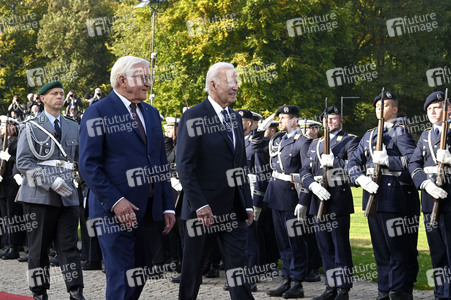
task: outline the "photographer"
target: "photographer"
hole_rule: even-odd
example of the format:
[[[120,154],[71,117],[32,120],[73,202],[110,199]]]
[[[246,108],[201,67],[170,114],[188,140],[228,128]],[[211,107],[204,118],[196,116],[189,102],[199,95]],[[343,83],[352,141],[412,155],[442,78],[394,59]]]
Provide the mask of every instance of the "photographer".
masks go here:
[[[65,114],[69,116],[70,110],[73,106],[78,111],[82,111],[83,106],[82,102],[80,98],[76,96],[73,90],[70,90],[66,97],[66,98],[64,101],[63,106],[65,109]]]
[[[18,95],[15,95],[9,107],[8,108],[8,113],[12,116],[18,120],[22,120],[26,109],[25,105],[23,104]],[[10,114],[13,112],[14,112],[14,114]]]
[[[102,92],[100,88],[96,88],[95,90],[94,97],[90,100],[90,104],[88,105],[91,105],[97,102],[103,98]]]

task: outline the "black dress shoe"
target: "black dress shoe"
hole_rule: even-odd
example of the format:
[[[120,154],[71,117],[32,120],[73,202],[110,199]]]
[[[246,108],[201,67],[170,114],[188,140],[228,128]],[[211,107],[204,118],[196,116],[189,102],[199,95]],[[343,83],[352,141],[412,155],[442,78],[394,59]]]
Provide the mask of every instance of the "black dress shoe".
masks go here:
[[[212,265],[210,269],[204,276],[207,278],[218,278],[219,276],[219,268],[218,266],[214,266]]]
[[[82,287],[78,287],[78,288],[69,291],[70,296],[70,300],[85,300],[84,296],[83,295],[83,289]]]
[[[389,292],[387,291],[378,290],[378,298],[377,296],[376,300],[389,300]]]
[[[289,289],[290,289],[291,279],[283,276],[282,283],[277,289],[267,291],[267,295],[271,297],[280,297],[285,292]]]
[[[229,291],[229,287],[227,283],[223,288],[224,291]]]
[[[171,278],[171,282],[176,283],[180,283],[181,279],[181,275],[179,275],[179,276]]]
[[[16,247],[11,247],[8,252],[4,256],[3,254],[2,259],[6,260],[15,259],[19,258],[20,256],[19,252]]]
[[[257,290],[257,284],[255,283],[251,283],[250,286],[251,292],[256,292]]]
[[[4,248],[3,249],[0,253],[0,257],[2,257],[8,253],[10,248],[8,246]]]
[[[37,293],[33,292],[33,299],[36,300],[48,300],[48,296],[46,292],[42,293]]]
[[[28,260],[28,254],[22,257],[19,257],[17,260],[20,262],[27,262]]]
[[[406,300],[407,298],[405,293],[396,291],[390,291],[389,294],[389,299],[392,300]]]
[[[305,279],[306,282],[316,282],[321,281],[321,276],[320,278],[319,270],[317,269],[310,269]]]
[[[102,270],[102,265],[100,261],[95,262],[91,261],[87,261],[86,263],[82,264],[82,270]]]
[[[338,288],[337,292],[337,296],[333,299],[336,300],[349,300],[349,288]]]
[[[337,289],[334,287],[326,286],[326,290],[324,291],[322,295],[315,297],[311,300],[334,300],[337,295]]]
[[[289,289],[285,292],[282,295],[282,297],[286,299],[297,298],[304,298],[304,292],[302,284],[302,282],[297,280],[292,280],[291,282],[290,289]]]

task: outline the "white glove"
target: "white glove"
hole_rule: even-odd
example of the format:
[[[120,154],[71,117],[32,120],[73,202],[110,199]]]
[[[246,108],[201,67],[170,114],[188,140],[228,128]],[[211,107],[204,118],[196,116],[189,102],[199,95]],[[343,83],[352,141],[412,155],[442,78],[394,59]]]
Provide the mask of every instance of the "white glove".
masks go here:
[[[298,222],[301,222],[305,220],[306,218],[308,207],[300,204],[297,204],[294,211],[294,215],[298,217],[297,218]]]
[[[451,154],[448,149],[445,150],[439,149],[437,151],[437,161],[446,164],[451,164]]]
[[[436,199],[444,199],[447,197],[448,193],[444,190],[436,185],[430,180],[428,180],[430,179],[426,180],[421,184],[422,188],[426,190],[426,192]]]
[[[4,181],[3,180],[3,177],[1,175],[0,177],[0,182]]]
[[[267,118],[259,123],[257,130],[258,131],[265,131],[271,124],[275,117],[275,113],[274,113]]]
[[[310,184],[308,188],[321,200],[328,200],[330,197],[331,196],[329,192],[318,183],[316,182],[314,182]]]
[[[11,156],[8,152],[8,149],[4,150],[6,151],[0,151],[0,159],[3,160],[7,161],[9,160]]]
[[[254,213],[254,221],[258,221],[260,214],[262,210],[262,208],[254,206],[253,205]]]
[[[373,194],[377,193],[378,188],[379,186],[370,178],[364,175],[361,175],[356,179],[356,183],[362,187],[362,188],[368,192],[368,193]]]
[[[20,174],[16,174],[12,177],[14,178],[16,182],[19,186],[22,185],[23,178],[22,177]]]
[[[334,154],[332,153],[330,154],[322,154],[321,157],[321,162],[320,160],[321,167],[325,167],[323,166],[329,167],[333,167],[334,159]]]
[[[386,166],[389,166],[389,158],[386,150],[385,147],[384,147],[382,151],[374,151],[373,158],[372,156],[373,162],[373,163]]]
[[[65,182],[62,178],[59,177],[58,176],[52,184],[51,187],[55,192],[64,197],[68,197],[71,196],[72,192],[72,190]]]

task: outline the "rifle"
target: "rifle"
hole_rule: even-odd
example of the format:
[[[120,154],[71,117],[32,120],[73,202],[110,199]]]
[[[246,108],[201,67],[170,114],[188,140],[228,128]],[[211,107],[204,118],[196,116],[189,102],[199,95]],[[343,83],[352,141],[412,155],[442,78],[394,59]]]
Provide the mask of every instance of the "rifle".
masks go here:
[[[449,104],[448,93],[448,89],[445,89],[445,95],[444,106],[442,116],[442,129],[440,143],[440,149],[445,151],[446,147],[446,140],[449,127],[448,118],[448,108]],[[436,185],[441,188],[445,181],[445,164],[438,161],[437,174]],[[433,209],[432,208],[430,223],[433,224],[438,221],[439,205],[439,199],[434,198]]]
[[[327,112],[328,106],[328,99],[326,96],[325,101],[325,110],[323,118],[324,134],[324,147],[323,154],[330,154],[330,137],[328,123],[328,116]],[[329,167],[325,166],[323,166],[323,175],[322,186],[327,190],[329,186],[328,183],[327,175],[329,170]],[[325,213],[325,201],[321,199],[317,215],[317,219],[321,220],[323,217]]]
[[[176,145],[176,140],[178,123],[177,122],[177,114],[175,114],[174,121],[174,129],[172,134],[173,144],[175,148]]]
[[[383,143],[384,121],[384,103],[385,93],[384,88],[382,88],[381,95],[381,113],[378,122],[377,140],[376,147],[376,151],[382,151],[383,147]],[[377,194],[370,194],[364,213],[366,217],[370,217],[375,216],[376,212],[377,200]],[[375,172],[373,175],[373,181],[378,185],[382,176],[381,172],[382,168],[379,164],[375,164]]]
[[[5,128],[5,132],[3,135],[3,142],[2,151],[5,151],[8,145],[9,134],[8,133],[8,126],[9,128],[8,119],[9,119],[7,116],[6,121]],[[3,176],[6,170],[6,162],[5,160],[1,160],[0,165],[0,176],[4,177]]]

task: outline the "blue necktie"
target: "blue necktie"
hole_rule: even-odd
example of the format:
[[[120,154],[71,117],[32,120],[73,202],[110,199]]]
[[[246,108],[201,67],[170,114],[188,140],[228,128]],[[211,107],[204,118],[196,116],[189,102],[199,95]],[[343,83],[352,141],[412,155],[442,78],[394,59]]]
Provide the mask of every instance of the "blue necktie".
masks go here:
[[[57,119],[55,119],[54,124],[55,132],[56,132],[55,136],[58,141],[62,140],[61,139],[61,129],[59,125],[59,120]]]
[[[220,112],[223,114],[224,118],[224,124],[225,124],[228,136],[233,146],[233,139],[232,124],[228,113],[225,109]]]

